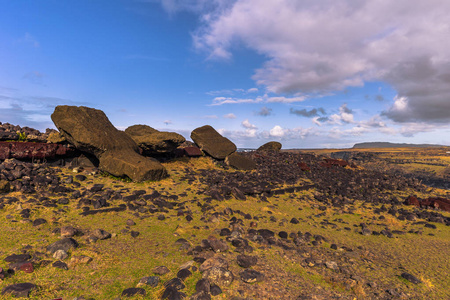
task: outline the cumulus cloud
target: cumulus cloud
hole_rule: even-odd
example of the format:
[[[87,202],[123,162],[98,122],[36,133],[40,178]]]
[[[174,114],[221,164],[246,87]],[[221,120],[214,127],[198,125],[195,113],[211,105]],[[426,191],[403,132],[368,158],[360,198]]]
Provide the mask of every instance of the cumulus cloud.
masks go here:
[[[259,111],[255,113],[258,116],[268,116],[272,114],[272,109],[265,106],[263,107],[259,110]]]
[[[349,108],[348,108],[346,103],[345,103],[339,107],[339,114],[334,114],[327,118],[322,119],[322,120],[326,120],[330,124],[334,124],[339,125],[343,123],[341,122],[348,123],[354,123],[354,118],[353,111]]]
[[[206,1],[185,1],[193,5],[201,15],[202,24],[193,35],[195,48],[205,50],[211,58],[230,58],[234,44],[239,43],[267,57],[267,61],[254,74],[253,79],[272,93],[288,93],[300,95],[324,94],[355,86],[362,86],[365,82],[378,80],[388,82],[398,93],[398,99],[405,98],[404,107],[398,107],[398,102],[383,114],[396,122],[450,122],[450,45],[448,16],[450,12],[450,1],[432,0],[389,0],[369,1],[357,0],[351,1],[317,0],[293,1],[288,0],[266,1],[263,6],[259,0],[212,1],[213,5],[204,10]],[[167,0],[164,5],[169,9],[171,2],[182,6],[181,1]]]
[[[257,127],[253,124],[250,123],[248,119],[244,120],[241,124],[244,128],[249,129],[257,129]]]
[[[247,93],[255,93],[259,91],[258,88],[251,88],[247,90]]]
[[[285,135],[285,131],[281,126],[277,125],[275,126],[271,129],[270,128],[269,134],[270,132],[270,136],[277,137],[283,137]]]
[[[225,115],[224,114],[223,118],[230,119],[236,119],[236,115],[232,113],[230,113]]]
[[[290,108],[290,113],[298,116],[307,117],[314,117],[319,115],[320,112],[323,115],[327,114],[326,113],[324,108],[316,108],[309,110],[309,111],[305,109],[297,110],[293,108]]]

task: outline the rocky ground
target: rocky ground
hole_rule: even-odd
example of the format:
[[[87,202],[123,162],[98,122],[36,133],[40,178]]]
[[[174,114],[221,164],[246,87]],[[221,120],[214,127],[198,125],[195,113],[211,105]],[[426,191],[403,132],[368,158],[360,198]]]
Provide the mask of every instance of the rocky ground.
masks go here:
[[[433,197],[447,201],[446,191],[427,187],[413,177],[406,178],[399,173],[365,168],[358,165],[313,154],[278,152],[250,152],[242,155],[256,162],[256,171],[237,171],[207,156],[196,158],[179,158],[163,163],[170,177],[157,182],[136,183],[101,174],[96,168],[69,168],[58,161],[53,164],[6,159],[0,163],[0,217],[3,221],[0,236],[0,279],[1,299],[11,299],[13,295],[41,299],[315,299],[450,299],[449,268],[450,214],[439,207],[406,205],[405,201],[410,195],[422,200]]]

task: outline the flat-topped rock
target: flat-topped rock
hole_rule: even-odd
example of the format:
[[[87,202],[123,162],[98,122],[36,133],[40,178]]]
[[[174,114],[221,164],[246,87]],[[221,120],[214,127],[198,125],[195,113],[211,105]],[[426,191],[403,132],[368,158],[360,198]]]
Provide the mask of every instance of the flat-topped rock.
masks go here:
[[[237,150],[236,145],[228,139],[219,134],[214,128],[208,125],[206,125],[195,129],[192,131],[191,136],[192,140],[198,145],[200,149],[208,154],[214,158],[223,160],[229,155]]]
[[[185,142],[185,138],[181,135],[175,132],[171,132],[159,131],[149,126],[145,125],[134,125],[125,129],[125,133],[129,135],[138,145],[143,151],[143,154],[149,156],[157,154],[171,153],[180,145]]]

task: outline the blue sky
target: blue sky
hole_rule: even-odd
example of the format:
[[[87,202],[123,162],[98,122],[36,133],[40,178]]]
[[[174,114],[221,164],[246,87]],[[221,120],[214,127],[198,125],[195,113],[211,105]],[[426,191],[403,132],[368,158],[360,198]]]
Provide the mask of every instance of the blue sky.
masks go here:
[[[48,127],[55,128],[49,117],[56,105],[83,105],[103,110],[119,130],[135,124],[146,124],[158,129],[179,132],[188,138],[193,128],[210,124],[241,147],[256,147],[270,140],[280,141],[285,148],[351,147],[354,143],[368,141],[450,144],[450,21],[450,2],[434,0],[363,1],[359,0],[310,0],[300,1],[278,0],[108,0],[53,0],[0,0],[0,121],[44,130]]]

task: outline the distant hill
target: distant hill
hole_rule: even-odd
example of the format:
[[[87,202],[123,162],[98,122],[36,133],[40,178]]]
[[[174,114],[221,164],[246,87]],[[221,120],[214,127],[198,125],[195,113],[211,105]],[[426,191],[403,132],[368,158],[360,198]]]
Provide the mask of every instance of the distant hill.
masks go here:
[[[439,147],[445,147],[444,145],[428,144],[416,144],[400,143],[380,142],[366,142],[362,143],[358,143],[353,146],[353,149],[357,149],[376,148],[397,148],[416,147],[420,148]]]

